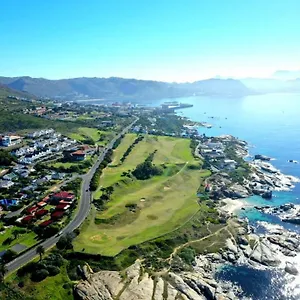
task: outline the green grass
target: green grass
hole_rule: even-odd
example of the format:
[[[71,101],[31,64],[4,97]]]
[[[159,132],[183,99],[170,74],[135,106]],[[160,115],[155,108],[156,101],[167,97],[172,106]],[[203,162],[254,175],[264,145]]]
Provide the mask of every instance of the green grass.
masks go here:
[[[30,247],[36,244],[37,242],[36,237],[37,237],[35,233],[33,231],[22,234],[20,234],[18,238],[13,240],[10,244],[6,245],[3,245],[3,243],[7,238],[12,237],[13,237],[13,233],[12,235],[13,230],[17,228],[16,226],[8,228],[5,231],[0,234],[0,251],[2,251],[10,248],[16,244],[20,244]]]
[[[96,128],[84,127],[79,127],[76,132],[69,133],[68,136],[72,139],[74,139],[80,142],[84,142],[84,140],[89,139],[90,139],[96,144],[101,146],[105,145],[111,140],[113,136],[113,132],[101,131]],[[101,136],[102,138],[101,142],[100,140]]]
[[[38,300],[53,299],[60,299],[69,300],[73,299],[73,294],[71,288],[67,289],[63,289],[63,285],[67,283],[71,283],[66,270],[66,266],[61,267],[61,273],[57,275],[52,277],[48,277],[44,280],[40,282],[32,282],[28,276],[22,278],[18,278],[18,276],[14,273],[8,277],[6,281],[14,287],[18,291],[23,294],[32,299]],[[24,282],[24,287],[20,289],[17,285],[20,281]]]
[[[96,159],[93,159],[91,155],[88,155],[84,161],[66,162],[57,162],[49,163],[48,166],[53,168],[58,169],[62,167],[65,167],[63,168],[68,169],[73,166],[80,166],[86,161],[92,161],[92,162]],[[85,173],[89,170],[89,167],[87,167],[82,169],[82,172]]]
[[[122,140],[119,146],[114,151],[112,164],[110,165],[118,165],[121,163],[120,160],[123,155],[125,152],[129,147],[133,143],[137,136],[136,134],[126,134],[124,138]]]
[[[144,139],[135,146],[125,160],[123,164],[116,166],[116,164],[133,140],[135,139],[135,135],[126,135],[119,146],[114,152],[113,161],[111,165],[104,170],[101,180],[101,186],[106,187],[111,185],[121,180],[122,180],[121,174],[130,170],[133,171],[138,164],[143,162],[148,155],[158,149],[154,157],[154,164],[172,163],[173,164],[183,164],[187,162],[195,162],[189,147],[190,141],[186,139],[182,139],[170,137],[146,135]],[[102,192],[98,191],[95,196],[96,198],[100,196]]]
[[[86,253],[99,253],[104,255],[113,256],[132,245],[138,244],[165,234],[178,228],[192,217],[199,209],[196,194],[198,188],[204,177],[211,175],[208,171],[193,170],[187,167],[196,162],[191,153],[189,145],[190,141],[186,139],[179,139],[167,137],[146,136],[144,140],[137,144],[126,159],[122,165],[105,168],[101,181],[101,186],[108,186],[114,183],[114,191],[111,199],[107,204],[103,212],[98,212],[94,210],[82,227],[81,233],[74,242],[75,250],[80,251],[84,248]],[[165,165],[164,174],[143,181],[121,176],[122,172],[134,169],[136,165],[144,160],[153,150],[157,150],[154,159],[154,164]],[[114,160],[117,161],[130,144],[131,136],[127,137],[115,151]],[[135,204],[137,208],[133,211],[125,206],[129,204]],[[99,189],[94,195],[95,199],[102,194]]]

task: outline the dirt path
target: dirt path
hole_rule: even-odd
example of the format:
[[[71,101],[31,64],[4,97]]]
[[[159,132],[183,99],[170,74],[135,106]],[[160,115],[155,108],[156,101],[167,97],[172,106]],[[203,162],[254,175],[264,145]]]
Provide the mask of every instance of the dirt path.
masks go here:
[[[199,242],[200,242],[216,235],[222,231],[224,230],[228,230],[228,226],[230,225],[226,225],[226,226],[221,228],[214,232],[206,236],[196,240],[190,241],[186,243],[176,247],[171,254],[166,260],[167,261],[171,264],[172,260],[174,257],[178,252],[180,250],[194,243]]]

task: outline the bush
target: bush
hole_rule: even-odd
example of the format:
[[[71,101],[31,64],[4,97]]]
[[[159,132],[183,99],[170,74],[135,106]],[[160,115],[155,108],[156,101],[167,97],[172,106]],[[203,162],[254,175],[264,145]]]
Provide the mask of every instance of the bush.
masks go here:
[[[191,266],[194,261],[196,254],[195,250],[193,248],[189,247],[187,248],[182,249],[180,253],[179,252],[179,257],[186,263]]]
[[[41,269],[37,270],[32,273],[31,280],[34,281],[38,282],[43,280],[49,276],[49,272],[45,269]]]
[[[51,254],[43,260],[47,265],[51,265],[53,266],[60,267],[64,264],[64,260],[62,256],[60,254],[56,253],[57,254]]]
[[[20,277],[22,277],[29,273],[30,273],[36,269],[37,267],[37,263],[35,262],[29,262],[29,263],[19,269],[18,268],[17,275]]]
[[[3,254],[2,259],[2,261],[5,263],[7,263],[13,260],[17,255],[18,254],[14,251],[9,249]]]
[[[71,235],[68,235],[64,236],[60,237],[60,238],[56,244],[57,248],[61,250],[68,249],[72,249],[73,247],[72,243],[72,239]]]
[[[64,283],[63,286],[64,289],[72,289],[73,288],[73,284],[71,283]]]
[[[52,265],[48,265],[47,268],[48,273],[49,271],[49,276],[54,276],[60,273],[60,268],[57,267]]]

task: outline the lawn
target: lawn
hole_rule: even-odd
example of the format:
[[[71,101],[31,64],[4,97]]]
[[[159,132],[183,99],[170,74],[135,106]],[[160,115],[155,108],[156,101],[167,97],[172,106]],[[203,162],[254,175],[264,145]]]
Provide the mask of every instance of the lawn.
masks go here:
[[[17,239],[13,239],[11,243],[7,245],[3,245],[3,243],[7,238],[12,237],[13,237],[13,233],[12,235],[13,230],[17,228],[16,226],[11,226],[13,227],[8,228],[4,231],[0,233],[0,251],[6,250],[17,244],[21,244],[25,246],[30,247],[37,243],[36,236],[36,234],[32,231],[22,234],[21,233]]]
[[[198,188],[204,177],[209,176],[209,172],[201,172],[200,170],[190,169],[189,166],[196,163],[191,153],[189,145],[190,140],[167,137],[146,136],[144,140],[137,144],[123,163],[119,166],[106,168],[101,179],[101,185],[106,186],[114,183],[114,191],[103,212],[99,212],[94,209],[88,219],[82,227],[81,233],[74,242],[75,250],[80,251],[85,247],[85,252],[113,256],[132,245],[141,243],[177,229],[191,218],[199,209],[196,194]],[[163,174],[143,181],[121,176],[122,172],[133,168],[155,150],[157,150],[154,159],[155,164],[165,165]],[[114,158],[119,157],[126,147],[122,146],[117,154]],[[101,190],[94,194],[96,198],[101,195]],[[129,145],[128,138],[123,143]]]
[[[91,139],[95,144],[100,145],[106,145],[108,141],[112,140],[113,132],[101,131],[96,128],[82,127],[78,127],[77,132],[68,134],[69,137],[78,141],[83,142],[87,139]]]
[[[126,171],[133,170],[138,164],[143,162],[148,155],[156,150],[158,150],[154,156],[154,164],[172,163],[173,164],[182,164],[188,162],[193,162],[194,160],[189,146],[190,142],[188,139],[183,139],[170,137],[160,136],[146,135],[143,140],[136,145],[125,160],[121,165],[116,165],[123,154],[136,138],[137,135],[127,134],[122,141],[118,148],[114,152],[112,164],[104,170],[101,182],[101,186],[106,187],[111,185],[121,180],[122,180],[121,174]],[[98,197],[102,194],[99,190],[94,197]]]
[[[119,146],[114,151],[113,156],[113,160],[111,165],[115,165],[116,166],[120,164],[120,160],[123,155],[125,152],[132,144],[136,138],[138,136],[135,134],[126,134],[124,138],[122,140]]]
[[[63,168],[68,169],[73,166],[77,166],[82,167],[81,169],[82,173],[86,173],[89,169],[91,167],[83,165],[88,161],[92,161],[92,162],[96,159],[93,159],[91,155],[88,155],[84,161],[66,162],[62,162],[56,161],[58,162],[49,163],[48,166],[57,169],[59,169],[63,167]]]
[[[21,293],[23,293],[27,296],[37,300],[52,299],[60,299],[69,300],[73,299],[73,295],[71,285],[66,289],[63,288],[63,285],[71,282],[67,274],[66,266],[61,267],[61,273],[55,276],[51,277],[50,276],[40,282],[35,282],[31,281],[29,277],[27,276],[20,278],[14,273],[7,278],[7,282],[13,285],[15,289]],[[17,283],[21,280],[24,284],[24,288],[18,288]]]

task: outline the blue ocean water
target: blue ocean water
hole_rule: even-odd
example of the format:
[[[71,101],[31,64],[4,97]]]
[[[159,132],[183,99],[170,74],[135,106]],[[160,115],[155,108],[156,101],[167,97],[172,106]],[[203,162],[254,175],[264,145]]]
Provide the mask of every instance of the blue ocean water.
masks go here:
[[[194,104],[192,108],[186,108],[178,111],[179,114],[195,121],[208,122],[214,126],[210,129],[199,127],[200,132],[210,136],[225,134],[230,134],[248,142],[250,147],[250,154],[262,154],[275,158],[271,163],[285,174],[300,177],[300,164],[289,163],[288,160],[292,159],[300,162],[300,94],[268,94],[236,98],[208,97],[195,97],[171,99],[178,102]],[[300,299],[300,277],[293,277],[281,271],[265,270],[255,270],[246,266],[230,266],[222,269],[217,275],[219,279],[232,281],[241,286],[244,292],[243,296],[251,297],[251,299],[292,299]],[[255,205],[272,205],[276,206],[286,203],[291,202],[300,204],[300,184],[296,184],[294,190],[282,192],[275,192],[272,200],[265,200],[257,195],[246,200]],[[247,217],[252,225],[256,225],[256,221],[266,221],[273,224],[278,224],[290,230],[300,232],[300,226],[284,223],[277,217],[265,214],[253,209],[249,209],[240,212],[240,216]],[[170,100],[164,99],[151,104],[158,104]],[[263,229],[258,227],[258,231]]]

